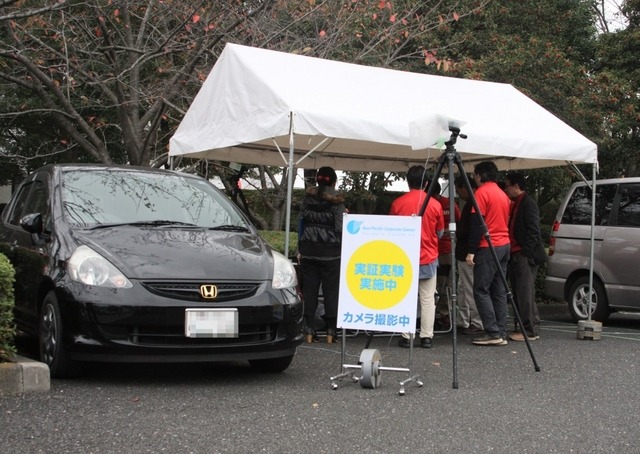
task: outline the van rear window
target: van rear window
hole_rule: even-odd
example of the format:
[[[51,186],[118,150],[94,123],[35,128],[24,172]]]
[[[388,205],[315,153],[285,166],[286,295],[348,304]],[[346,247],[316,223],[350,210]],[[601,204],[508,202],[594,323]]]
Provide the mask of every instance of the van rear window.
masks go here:
[[[592,205],[592,192],[590,188],[586,186],[578,186],[573,193],[564,212],[561,222],[564,224],[591,225]],[[616,191],[617,185],[604,185],[602,186],[596,186],[596,198],[595,225],[608,225]]]
[[[634,184],[624,184],[620,186],[620,199],[617,220],[617,225],[621,226],[640,227],[640,185]]]

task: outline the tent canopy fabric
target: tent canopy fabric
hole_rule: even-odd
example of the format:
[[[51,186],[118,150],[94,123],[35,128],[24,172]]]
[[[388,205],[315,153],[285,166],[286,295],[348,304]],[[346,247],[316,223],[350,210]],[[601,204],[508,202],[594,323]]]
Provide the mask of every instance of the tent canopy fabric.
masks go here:
[[[413,164],[425,165],[441,156],[444,141],[450,138],[449,126],[457,126],[466,139],[459,137],[455,146],[464,163],[492,160],[503,170],[587,163],[597,165],[597,146],[509,84],[505,84],[428,75],[352,64],[244,46],[228,43],[170,141],[170,155],[279,166],[293,165],[300,168],[317,168],[327,165],[339,170],[354,171],[405,171]]]

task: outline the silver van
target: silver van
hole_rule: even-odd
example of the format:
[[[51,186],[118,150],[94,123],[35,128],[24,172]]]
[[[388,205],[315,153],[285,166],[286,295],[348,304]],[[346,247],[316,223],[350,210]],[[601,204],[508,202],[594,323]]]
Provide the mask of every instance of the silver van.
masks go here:
[[[601,180],[596,182],[596,191],[594,231],[594,262],[592,319],[604,322],[612,311],[640,311],[640,177]],[[558,211],[551,231],[548,266],[545,281],[545,293],[548,297],[567,301],[571,315],[576,321],[588,318],[589,302],[589,276],[592,209],[592,191],[586,183],[576,183],[569,190]]]

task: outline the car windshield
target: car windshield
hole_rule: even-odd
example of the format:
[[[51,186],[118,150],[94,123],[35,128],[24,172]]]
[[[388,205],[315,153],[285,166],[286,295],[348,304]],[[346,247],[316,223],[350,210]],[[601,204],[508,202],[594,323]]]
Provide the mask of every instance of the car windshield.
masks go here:
[[[65,217],[71,225],[86,228],[94,228],[102,226],[133,224],[146,224],[154,226],[193,226],[211,228],[237,226],[239,231],[248,228],[247,223],[224,194],[205,180],[181,176],[174,173],[139,172],[114,169],[92,170],[76,170],[64,171],[62,193]]]

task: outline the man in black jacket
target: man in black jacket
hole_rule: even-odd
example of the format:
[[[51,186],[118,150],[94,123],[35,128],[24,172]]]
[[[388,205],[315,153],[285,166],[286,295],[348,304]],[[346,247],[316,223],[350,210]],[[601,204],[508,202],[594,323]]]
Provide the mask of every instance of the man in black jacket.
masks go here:
[[[521,330],[525,331],[529,340],[538,340],[540,335],[539,326],[540,320],[535,298],[535,281],[539,265],[547,259],[542,240],[540,228],[539,209],[533,198],[526,193],[526,180],[523,174],[518,172],[509,172],[505,179],[505,191],[512,201],[509,225],[509,233],[511,244],[511,257],[509,263],[509,274],[514,298],[522,323]],[[524,336],[521,331],[508,335],[509,339],[515,341],[524,341]]]
[[[464,176],[458,175],[454,181],[455,188],[459,197],[464,203],[460,216],[456,223],[457,239],[455,247],[455,255],[458,267],[458,302],[457,325],[460,333],[470,335],[478,335],[483,333],[483,324],[477,309],[473,293],[473,266],[467,265],[466,259],[469,249],[469,235],[471,227],[472,206],[471,195],[466,186]],[[473,179],[468,179],[472,191],[476,191],[477,185]]]

